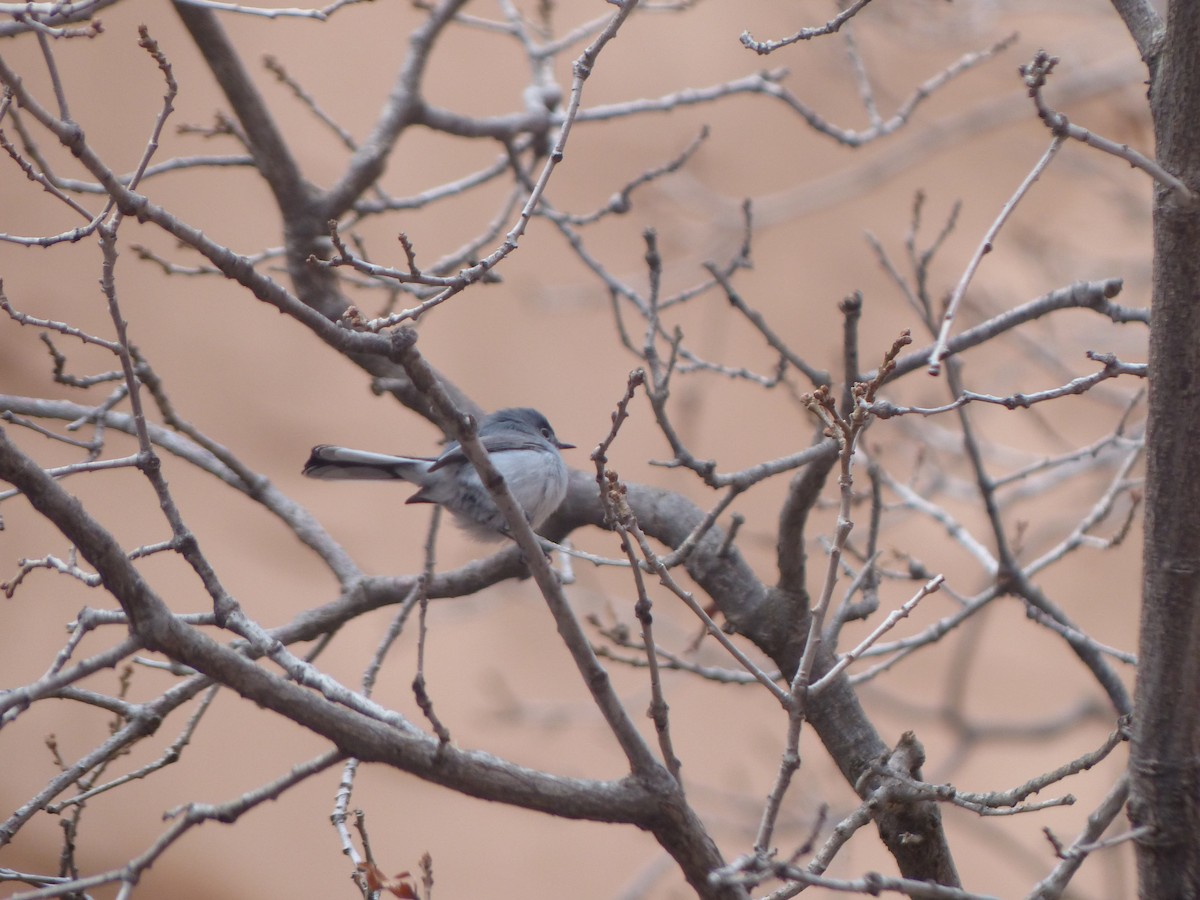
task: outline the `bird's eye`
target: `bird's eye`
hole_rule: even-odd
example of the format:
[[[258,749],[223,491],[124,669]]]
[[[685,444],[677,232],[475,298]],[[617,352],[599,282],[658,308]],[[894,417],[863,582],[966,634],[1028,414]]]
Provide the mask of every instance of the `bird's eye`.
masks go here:
[[[553,435],[552,430],[548,427],[544,427],[539,430],[542,436],[547,439],[553,439]]]

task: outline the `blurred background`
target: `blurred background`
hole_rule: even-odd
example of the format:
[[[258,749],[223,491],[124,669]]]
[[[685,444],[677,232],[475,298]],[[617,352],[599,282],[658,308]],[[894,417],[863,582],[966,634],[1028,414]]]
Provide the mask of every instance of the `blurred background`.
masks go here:
[[[685,169],[637,192],[631,211],[587,229],[587,249],[617,278],[646,287],[644,229],[658,232],[666,291],[694,283],[738,251],[743,198],[754,201],[753,269],[737,274],[737,290],[813,366],[841,372],[841,298],[862,291],[864,368],[871,368],[903,327],[930,339],[868,242],[871,234],[902,267],[917,192],[925,196],[917,245],[930,245],[960,202],[956,225],[932,264],[930,293],[949,293],[985,231],[1051,141],[1015,71],[1041,47],[1062,59],[1047,96],[1076,123],[1151,153],[1141,62],[1117,16],[1099,0],[1044,4],[900,0],[867,8],[852,31],[885,117],[918,86],[969,52],[1018,36],[998,57],[937,90],[897,133],[856,150],[817,133],[781,103],[756,95],[577,126],[546,195],[557,209],[586,214],[644,171],[675,159],[706,125],[711,133]],[[299,476],[310,445],[327,442],[394,452],[436,453],[437,430],[370,386],[369,377],[305,330],[220,277],[171,274],[137,259],[134,243],[187,267],[201,262],[156,228],[125,223],[117,275],[131,338],[163,379],[179,413],[313,512],[369,574],[419,572],[429,509],[404,506],[405,486],[314,483]],[[928,748],[927,778],[975,791],[1008,789],[1099,745],[1114,723],[1100,692],[1061,639],[1028,620],[1019,601],[1002,599],[953,636],[864,687],[863,702],[888,743],[912,728]],[[484,408],[534,404],[577,446],[568,461],[584,471],[637,360],[620,345],[606,289],[547,221],[536,220],[494,285],[477,286],[420,321],[424,355]],[[364,809],[374,851],[385,871],[415,870],[421,852],[432,853],[438,896],[689,897],[654,839],[631,829],[565,821],[464,798],[379,766],[361,770],[352,806]],[[456,743],[567,776],[619,777],[624,761],[582,686],[533,585],[523,582],[431,606],[425,676]],[[833,35],[758,57],[737,41],[741,32],[777,39],[835,13],[832,5],[744,2],[637,14],[605,50],[585,88],[583,109],[666,95],[785,67],[784,86],[842,128],[868,128],[844,36]],[[962,328],[1076,280],[1124,278],[1123,304],[1148,304],[1150,182],[1123,162],[1068,144],[1009,221],[969,290]],[[327,22],[228,15],[223,20],[311,182],[328,188],[345,168],[349,152],[260,63],[271,55],[353,136],[365,137],[386,99],[423,12],[405,3],[346,7]],[[240,150],[229,138],[176,132],[180,123],[208,127],[228,105],[168,4],[121,3],[103,11],[100,37],[52,43],[73,116],[113,170],[133,170],[161,105],[162,78],[136,41],[144,22],[172,64],[181,89],[157,158]],[[352,897],[351,868],[328,821],[340,772],[335,767],[229,827],[205,824],[154,865],[138,889],[143,897]],[[154,842],[166,811],[186,802],[225,803],[327,749],[323,741],[223,691],[177,765],[92,801],[80,824],[78,859],[87,872],[116,867]],[[764,691],[668,674],[667,695],[689,795],[729,859],[749,849],[783,744],[786,720]],[[262,625],[272,627],[337,596],[335,578],[270,514],[169,455],[164,468],[181,509],[227,588]],[[792,396],[707,372],[676,380],[671,406],[691,451],[727,472],[808,447],[815,423]],[[952,847],[967,889],[1009,897],[1023,892],[1056,864],[1044,827],[1069,842],[1125,763],[1118,755],[1057,789],[1079,803],[1035,815],[983,819],[945,808]],[[1086,349],[1144,360],[1144,329],[1076,310],[1039,322],[968,357],[969,387],[996,394],[1047,389],[1096,370]],[[3,292],[16,309],[111,337],[94,240],[46,249],[0,243]],[[149,197],[237,252],[251,254],[282,244],[271,196],[249,168],[183,171],[147,183]],[[529,65],[512,37],[460,24],[443,35],[426,78],[430,102],[464,113],[495,116],[521,110]],[[1023,411],[975,410],[998,473],[1110,434],[1139,385],[1120,381],[1087,396]],[[1140,538],[1136,528],[1120,548],[1082,552],[1039,577],[1039,585],[1099,642],[1135,650]],[[35,571],[0,608],[1,687],[26,684],[46,671],[79,608],[113,601],[67,578]],[[0,806],[15,810],[55,774],[48,734],[68,762],[104,740],[108,717],[77,705],[41,703],[0,734]],[[362,226],[373,261],[403,266],[396,232],[407,232],[424,264],[455,250],[496,217],[507,183]],[[878,422],[866,436],[872,454],[901,474],[940,466],[945,506],[986,541],[984,521],[951,430],[938,444],[939,420]],[[492,163],[497,145],[413,129],[402,139],[382,181],[395,196],[419,193]],[[68,485],[129,549],[169,536],[149,485],[131,469],[71,478]],[[826,803],[826,831],[857,802],[818,743],[809,736],[777,840],[785,854],[806,840]],[[718,294],[673,314],[692,348],[710,360],[769,374],[775,357]],[[988,579],[942,530],[915,516],[895,515],[884,528],[885,563],[899,569],[914,557],[964,595],[983,589]],[[649,464],[670,454],[641,395],[609,458],[622,478],[678,490],[707,508],[717,498],[690,473]],[[1011,514],[1027,559],[1061,540],[1104,490],[1102,472],[1016,504]],[[96,403],[100,396],[53,384],[51,359],[35,330],[0,319],[0,392]],[[80,223],[7,160],[0,170],[0,232],[55,235]],[[786,480],[774,479],[739,497],[740,547],[765,581],[773,582],[774,534]],[[3,503],[0,580],[12,577],[21,558],[69,554],[65,541],[17,498]],[[621,575],[577,562],[569,597],[580,614],[631,623],[634,597]],[[395,611],[384,608],[348,624],[319,661],[342,683],[355,685]],[[24,871],[55,871],[62,837],[56,820],[43,814],[0,854],[0,865]],[[1072,897],[1124,897],[1133,891],[1132,861],[1121,849],[1091,860],[1075,882]],[[209,602],[180,561],[157,555],[140,566],[173,610],[204,611]],[[375,690],[378,701],[421,720],[410,692],[416,636],[407,633],[392,650]],[[44,104],[53,101],[36,39],[25,35],[0,50]],[[872,833],[859,834],[829,874],[894,871]],[[659,591],[655,619],[662,643],[683,649],[699,627]],[[914,374],[888,394],[899,403],[947,402],[944,382]],[[47,466],[75,461],[74,451],[7,424],[5,430]],[[561,34],[612,9],[600,2],[562,0],[552,16]],[[447,569],[492,551],[442,529],[437,564]],[[56,337],[76,375],[112,369],[108,353]],[[650,697],[643,672],[610,667],[638,721]],[[184,725],[179,715],[119,765],[132,769],[157,757]],[[953,601],[935,594],[899,630],[911,634],[951,612]],[[173,681],[164,672],[137,670],[131,695],[150,698]],[[616,537],[596,531],[573,535],[581,549],[617,556]],[[834,510],[809,544],[815,591]],[[43,134],[41,148],[70,178],[84,176]],[[884,612],[909,598],[916,585],[887,585]],[[698,663],[729,665],[709,642],[694,655]],[[498,6],[477,1],[467,13],[500,20]],[[578,47],[557,61],[564,91]],[[132,442],[111,434],[108,455],[132,451]],[[114,691],[118,673],[101,672],[95,689]]]

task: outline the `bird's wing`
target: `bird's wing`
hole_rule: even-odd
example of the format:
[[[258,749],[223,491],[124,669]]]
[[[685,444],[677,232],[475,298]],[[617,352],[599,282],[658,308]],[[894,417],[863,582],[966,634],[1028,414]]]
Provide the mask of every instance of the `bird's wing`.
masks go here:
[[[490,454],[521,450],[544,450],[544,445],[535,438],[519,435],[495,435],[484,438],[484,445]],[[468,463],[467,458],[460,445],[456,442],[447,447],[445,451],[435,459],[428,471],[435,471],[452,463]]]

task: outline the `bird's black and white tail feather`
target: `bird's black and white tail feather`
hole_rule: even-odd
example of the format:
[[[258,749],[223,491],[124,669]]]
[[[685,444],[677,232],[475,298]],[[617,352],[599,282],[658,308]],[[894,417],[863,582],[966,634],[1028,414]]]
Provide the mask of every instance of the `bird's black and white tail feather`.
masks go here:
[[[303,470],[305,476],[327,480],[402,480],[419,485],[424,483],[424,476],[434,460],[426,458],[397,456],[330,445],[321,445],[313,448]]]

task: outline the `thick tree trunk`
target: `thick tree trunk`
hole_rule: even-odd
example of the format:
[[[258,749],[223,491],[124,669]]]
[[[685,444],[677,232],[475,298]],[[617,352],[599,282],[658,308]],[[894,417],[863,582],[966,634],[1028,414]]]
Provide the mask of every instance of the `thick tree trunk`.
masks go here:
[[[1146,522],[1144,557],[1144,591],[1132,751],[1130,815],[1135,824],[1153,827],[1152,834],[1138,842],[1139,894],[1145,900],[1200,897],[1200,209],[1183,208],[1159,188],[1154,217],[1154,277],[1150,358],[1151,378],[1147,449]],[[1195,191],[1200,187],[1200,7],[1192,0],[1173,0],[1169,9],[1165,43],[1152,69],[1151,99],[1159,161]]]

